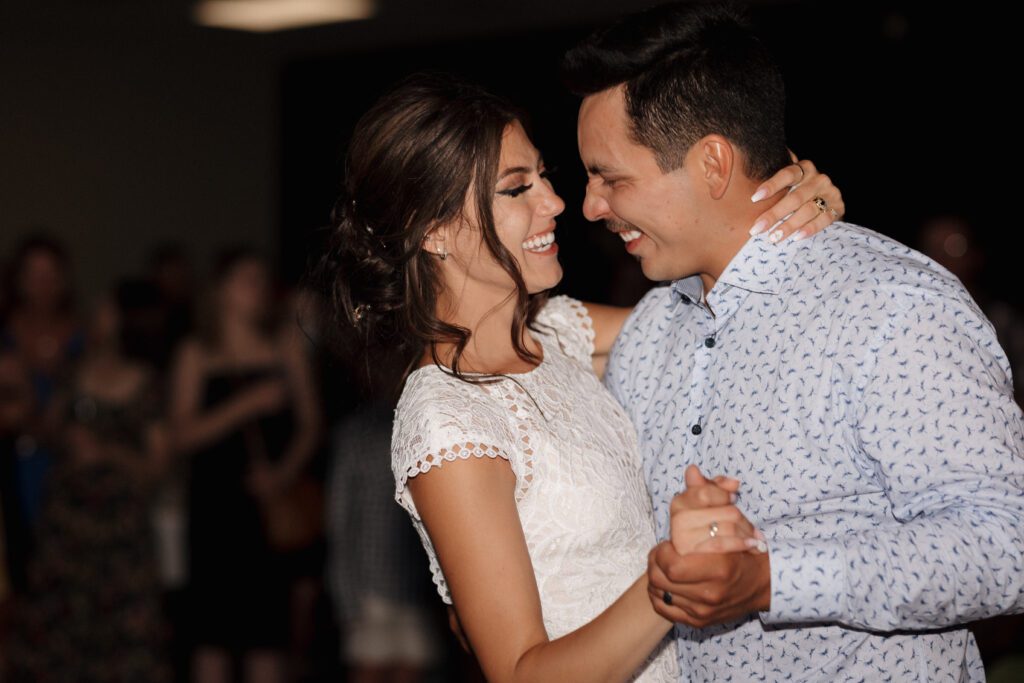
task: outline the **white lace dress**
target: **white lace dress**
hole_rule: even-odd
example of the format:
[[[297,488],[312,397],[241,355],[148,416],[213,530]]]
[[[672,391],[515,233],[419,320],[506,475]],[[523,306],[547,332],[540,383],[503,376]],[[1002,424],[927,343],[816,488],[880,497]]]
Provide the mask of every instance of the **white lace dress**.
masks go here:
[[[543,347],[544,361],[533,370],[490,385],[470,385],[431,365],[410,374],[397,408],[392,443],[392,464],[396,480],[396,500],[408,511],[427,551],[434,580],[445,603],[452,601],[434,550],[406,484],[409,478],[459,458],[500,457],[508,461],[517,479],[517,506],[536,577],[547,634],[554,640],[591,621],[613,602],[645,571],[647,554],[656,541],[650,502],[644,483],[637,440],[631,421],[599,381],[591,366],[594,335],[591,320],[579,301],[555,296],[538,315],[535,337]],[[675,649],[665,641],[635,677],[636,682],[674,682],[679,680]]]

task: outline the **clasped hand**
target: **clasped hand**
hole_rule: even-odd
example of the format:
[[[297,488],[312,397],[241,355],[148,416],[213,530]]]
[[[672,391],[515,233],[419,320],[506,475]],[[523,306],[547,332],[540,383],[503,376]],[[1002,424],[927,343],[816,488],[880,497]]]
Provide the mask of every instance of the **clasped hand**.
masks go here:
[[[658,544],[649,555],[648,579],[650,597],[655,610],[666,619],[699,628],[735,620],[757,611],[768,611],[771,596],[769,556],[763,536],[734,504],[740,481],[724,477],[707,480],[693,464],[686,471],[686,491],[676,496],[670,506],[671,539]]]

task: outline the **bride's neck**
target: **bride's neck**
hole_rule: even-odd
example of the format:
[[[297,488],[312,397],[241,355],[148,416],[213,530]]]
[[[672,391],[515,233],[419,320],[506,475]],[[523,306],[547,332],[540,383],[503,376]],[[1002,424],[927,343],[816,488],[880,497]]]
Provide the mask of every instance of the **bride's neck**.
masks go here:
[[[512,330],[516,307],[516,297],[500,291],[489,296],[464,296],[456,299],[443,295],[438,303],[437,317],[443,321],[470,330],[471,337],[460,359],[460,371],[493,374],[520,372],[530,369],[531,364],[519,358],[512,341]],[[451,368],[455,347],[451,343],[438,346],[438,353],[444,365]],[[525,328],[522,341],[526,349],[539,355],[542,350]]]

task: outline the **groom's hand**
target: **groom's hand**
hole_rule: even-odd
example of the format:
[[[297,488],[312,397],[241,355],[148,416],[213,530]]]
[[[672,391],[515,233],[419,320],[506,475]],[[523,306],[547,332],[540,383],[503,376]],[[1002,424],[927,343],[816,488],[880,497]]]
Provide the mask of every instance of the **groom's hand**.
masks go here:
[[[655,611],[668,620],[700,628],[741,618],[751,613],[770,610],[771,588],[769,557],[767,553],[700,553],[679,555],[669,542],[663,542],[652,550],[649,556],[648,576],[650,597]],[[665,601],[666,594],[670,594],[670,602]]]
[[[665,618],[700,628],[713,624],[732,620],[770,607],[770,570],[768,556],[764,551],[764,538],[733,504],[739,481],[722,477],[707,480],[694,465],[685,471],[686,491],[673,499],[670,509],[671,540],[658,545],[649,555],[649,589],[655,610]]]

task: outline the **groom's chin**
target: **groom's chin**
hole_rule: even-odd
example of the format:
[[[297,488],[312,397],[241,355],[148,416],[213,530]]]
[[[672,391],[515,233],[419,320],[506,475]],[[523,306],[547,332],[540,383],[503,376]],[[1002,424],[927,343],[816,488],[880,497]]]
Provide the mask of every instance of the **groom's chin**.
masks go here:
[[[673,269],[667,267],[658,259],[656,255],[637,256],[644,276],[648,279],[655,282],[665,282],[677,279],[673,274]]]

